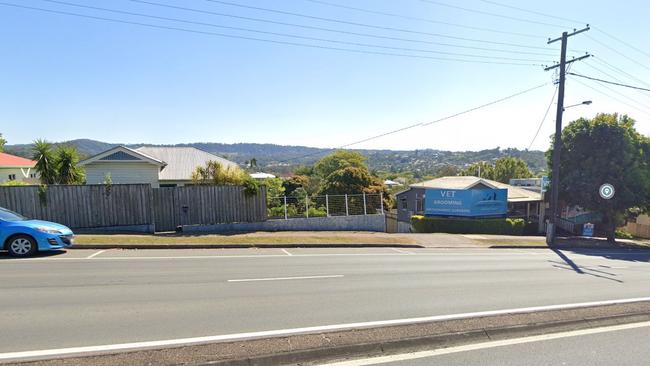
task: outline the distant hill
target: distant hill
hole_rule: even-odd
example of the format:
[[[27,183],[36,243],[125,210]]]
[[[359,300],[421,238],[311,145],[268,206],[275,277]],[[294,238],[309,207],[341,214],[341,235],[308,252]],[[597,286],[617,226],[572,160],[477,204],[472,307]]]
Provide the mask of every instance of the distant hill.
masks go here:
[[[508,156],[521,158],[527,162],[532,171],[538,172],[546,169],[546,160],[542,151],[534,151],[496,148],[479,151],[472,151],[454,152],[429,149],[421,150],[356,150],[367,156],[369,165],[372,170],[395,173],[410,172],[416,176],[435,175],[440,168],[446,165],[452,165],[460,168],[477,161],[493,161],[501,157]],[[242,143],[233,144],[213,143],[198,143],[167,145],[161,146],[188,146],[197,148],[234,161],[242,165],[254,157],[257,161],[259,169],[277,173],[286,173],[301,165],[310,165],[334,150],[300,146],[289,146],[270,144]],[[104,142],[86,139],[80,139],[59,143],[75,146],[83,157],[88,157],[96,154],[121,144]],[[31,144],[7,145],[4,149],[10,153],[27,157],[31,156]],[[126,146],[136,148],[146,144],[131,144]]]

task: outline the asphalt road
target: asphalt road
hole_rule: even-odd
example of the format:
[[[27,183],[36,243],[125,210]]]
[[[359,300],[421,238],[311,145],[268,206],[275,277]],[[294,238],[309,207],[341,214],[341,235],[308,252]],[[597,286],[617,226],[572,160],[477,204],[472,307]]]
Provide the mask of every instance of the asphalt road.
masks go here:
[[[345,366],[381,365],[386,366],[470,366],[474,365],[487,366],[527,366],[531,365],[602,366],[637,366],[648,365],[650,358],[650,327],[641,328],[542,341],[472,350],[460,350],[452,353],[399,361],[377,363],[378,359],[359,360]],[[397,357],[417,357],[417,354],[397,355]]]
[[[25,260],[14,260],[0,254],[0,353],[171,339],[358,322],[383,320],[546,305],[650,296],[650,253],[598,251],[578,253],[566,251],[473,249],[469,250],[385,249],[152,250],[128,251],[98,251],[72,250],[64,254]]]

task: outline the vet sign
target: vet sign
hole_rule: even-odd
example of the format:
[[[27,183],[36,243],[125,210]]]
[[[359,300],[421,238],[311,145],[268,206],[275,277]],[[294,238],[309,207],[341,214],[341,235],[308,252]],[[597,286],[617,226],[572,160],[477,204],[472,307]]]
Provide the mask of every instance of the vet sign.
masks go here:
[[[599,191],[599,195],[604,199],[608,200],[614,197],[615,193],[615,191],[614,187],[610,184],[604,184],[600,186]]]
[[[425,194],[425,215],[438,216],[482,217],[489,216],[505,216],[507,213],[507,189],[472,189],[466,190],[444,189],[426,189]]]

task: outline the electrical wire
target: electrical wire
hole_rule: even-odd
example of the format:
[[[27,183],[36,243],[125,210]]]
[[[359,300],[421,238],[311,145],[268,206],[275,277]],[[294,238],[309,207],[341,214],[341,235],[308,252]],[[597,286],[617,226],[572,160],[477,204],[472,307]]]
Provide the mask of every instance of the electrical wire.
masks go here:
[[[244,16],[206,10],[162,3],[146,0],[126,0],[136,3],[145,4],[153,6],[180,10],[197,13],[250,21],[301,28],[306,29],[358,36],[380,39],[426,44],[438,45],[457,48],[481,50],[494,52],[515,53],[536,55],[551,56],[550,54],[524,51],[507,50],[454,44],[423,40],[389,36],[358,32],[308,25]],[[438,34],[437,37],[450,39],[489,44],[519,48],[543,50],[548,50],[548,47],[533,46],[503,42],[475,39]]]
[[[617,67],[600,58],[596,57],[593,57],[593,61],[594,60],[599,63],[603,66],[613,71],[626,76],[631,79],[641,83],[649,87],[650,87],[650,83],[646,82],[643,80]]]
[[[451,8],[473,13],[506,19],[516,21],[528,23],[532,24],[543,25],[551,27],[562,28],[566,28],[566,26],[555,24],[537,21],[528,19],[515,17],[506,15],[489,12],[475,9],[467,8],[438,1],[430,0],[419,0],[422,2]]]
[[[439,37],[475,42],[503,45],[515,47],[529,48],[548,49],[526,45],[511,43],[490,41],[488,40],[454,36],[437,33],[418,31],[409,29],[355,22],[323,17],[280,10],[235,3],[219,0],[203,0],[213,3],[235,7],[267,12],[304,18],[312,20],[316,20],[356,26],[375,29],[406,33]],[[142,0],[132,0],[130,1],[143,2],[146,2]]]
[[[192,29],[131,21],[120,19],[109,18],[56,10],[27,6],[9,3],[0,2],[0,5],[37,11],[55,14],[71,16],[103,21],[142,26],[152,28],[177,31],[198,34],[237,39],[301,47],[338,51],[351,53],[400,57],[418,59],[444,61],[451,61],[465,63],[494,64],[517,66],[539,66],[523,63],[474,60],[470,60],[455,58],[434,57],[430,56],[395,53],[343,48],[276,40],[228,34],[222,33],[203,31]]]
[[[548,85],[548,82],[547,82],[522,91],[520,91],[499,99],[465,110],[433,121],[416,123],[397,129],[352,142],[338,147],[337,149],[342,149],[387,136],[417,127],[422,127],[441,122],[493,105],[516,97],[533,91]],[[278,163],[284,163],[295,160],[323,154],[322,150],[317,152],[304,155],[279,161]]]
[[[630,43],[618,38],[607,32],[599,28],[595,28],[595,30],[616,41],[630,48],[647,57],[650,57],[650,53],[647,52],[631,44]]]
[[[111,9],[56,0],[40,0],[46,2],[89,9],[97,10],[114,13],[150,18],[154,19],[171,21],[197,25],[214,27],[224,29],[252,32],[256,33],[294,38],[347,45],[376,48],[401,51],[418,52],[440,54],[444,55],[497,60],[536,62],[544,62],[546,61],[535,59],[526,59],[496,56],[492,56],[449,52],[432,50],[385,46],[380,45],[356,42],[343,41],[314,37],[296,35],[292,34],[264,31],[247,28],[220,25],[212,23],[208,23],[175,18],[165,17],[148,14],[119,10]]]
[[[632,58],[612,47],[594,38],[589,35],[585,35],[587,38],[612,51],[623,57],[628,60],[650,71],[650,67],[649,67],[642,63]]]
[[[566,21],[572,23],[586,24],[586,22],[581,21],[549,14],[520,7],[515,6],[502,3],[496,1],[488,0],[478,0],[485,3],[502,7],[532,14],[542,16],[559,20]]]
[[[650,113],[646,110],[617,98],[602,91],[583,82],[578,79],[570,79],[600,94],[617,102],[639,111],[648,115],[650,115]]]
[[[424,22],[434,24],[439,24],[473,30],[483,31],[487,32],[531,38],[543,38],[538,35],[532,34],[506,31],[489,28],[479,27],[437,20],[426,18],[417,17],[389,12],[368,9],[320,0],[303,0],[305,1],[317,4],[333,7],[350,10],[371,14],[379,15],[402,19]]]
[[[567,74],[571,75],[591,80],[609,84],[628,88],[645,91],[650,91],[650,89],[626,84],[619,83],[601,79],[588,76],[575,73],[569,73]]]
[[[528,150],[530,150],[535,141],[538,136],[552,106],[557,94],[559,88],[557,87],[556,87],[553,94],[549,104],[539,125],[537,130],[528,147]]]

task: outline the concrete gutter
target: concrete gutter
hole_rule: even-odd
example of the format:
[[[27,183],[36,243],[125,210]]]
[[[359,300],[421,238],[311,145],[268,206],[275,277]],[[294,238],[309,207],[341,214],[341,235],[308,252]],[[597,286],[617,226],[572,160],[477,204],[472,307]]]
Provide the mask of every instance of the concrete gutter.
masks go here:
[[[235,341],[201,344],[191,344],[180,347],[136,350],[120,353],[24,362],[20,365],[39,366],[97,365],[104,366],[121,364],[138,365],[212,365],[223,366],[286,365],[333,361],[342,359],[385,355],[427,349],[442,348],[464,344],[582,329],[650,320],[650,299],[593,306],[580,306],[540,311],[515,311],[483,316],[451,318],[447,320],[416,322],[389,326],[359,327],[334,331],[297,334],[264,338],[254,338]]]

